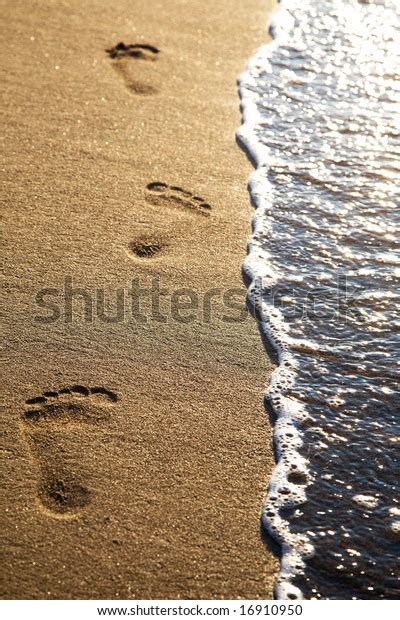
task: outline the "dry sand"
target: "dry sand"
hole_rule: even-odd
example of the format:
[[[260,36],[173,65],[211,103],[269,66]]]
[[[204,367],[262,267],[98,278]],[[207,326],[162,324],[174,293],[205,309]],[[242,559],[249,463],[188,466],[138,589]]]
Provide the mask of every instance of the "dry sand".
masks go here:
[[[7,483],[2,529],[6,549],[4,598],[271,598],[277,562],[260,538],[259,514],[273,462],[270,428],[262,405],[262,392],[271,370],[252,319],[234,323],[222,320],[223,315],[238,316],[238,310],[223,310],[217,294],[210,322],[197,310],[181,310],[181,316],[194,315],[189,322],[155,317],[141,324],[128,313],[124,321],[106,322],[96,315],[86,323],[77,298],[73,320],[66,323],[61,292],[66,276],[71,276],[75,287],[104,290],[112,301],[116,288],[128,288],[134,276],[147,286],[155,275],[170,293],[178,288],[192,288],[201,302],[207,289],[243,288],[240,275],[252,215],[245,183],[252,167],[234,142],[240,119],[235,79],[256,47],[266,40],[267,14],[273,3],[266,0],[115,0],[18,0],[3,8],[8,39],[2,54],[2,88],[5,101],[5,139],[6,321],[5,408],[3,416],[2,465]],[[34,298],[42,287],[55,289],[44,298],[62,308],[60,319],[47,324],[34,319],[53,312],[38,307]],[[106,51],[121,42],[153,48]],[[41,395],[75,385],[81,386],[69,393]],[[158,181],[178,189],[150,186]],[[162,309],[168,308],[169,296],[163,296]]]

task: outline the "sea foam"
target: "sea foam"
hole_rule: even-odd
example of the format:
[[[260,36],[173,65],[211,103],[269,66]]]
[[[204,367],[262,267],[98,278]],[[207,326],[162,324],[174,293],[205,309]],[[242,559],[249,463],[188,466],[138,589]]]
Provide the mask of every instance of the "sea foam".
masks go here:
[[[274,40],[257,51],[238,81],[244,122],[236,135],[256,166],[248,184],[255,210],[253,228],[243,269],[249,302],[265,342],[277,365],[265,394],[266,409],[275,417],[274,441],[277,463],[270,482],[262,516],[263,527],[281,544],[281,571],[276,584],[276,596],[283,599],[320,598],[391,598],[400,592],[400,578],[393,541],[397,540],[398,487],[395,426],[398,391],[395,346],[396,261],[395,225],[399,175],[394,156],[398,145],[399,93],[394,70],[400,45],[395,3],[378,4],[339,0],[317,2],[285,0],[274,15],[269,29]],[[386,561],[387,574],[382,579],[378,560]],[[368,544],[364,536],[377,536],[382,544]]]

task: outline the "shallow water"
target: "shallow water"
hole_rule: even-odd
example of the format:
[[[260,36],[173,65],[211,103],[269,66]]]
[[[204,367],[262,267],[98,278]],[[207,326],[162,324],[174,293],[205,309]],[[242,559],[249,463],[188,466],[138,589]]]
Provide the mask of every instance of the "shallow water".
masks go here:
[[[255,209],[254,228],[244,269],[249,285],[249,296],[260,324],[261,331],[276,352],[280,363],[266,392],[266,406],[275,418],[275,446],[278,463],[271,482],[263,514],[263,524],[282,546],[281,572],[276,585],[277,598],[371,599],[400,597],[399,380],[400,351],[396,307],[399,295],[400,258],[398,240],[400,192],[400,89],[397,71],[400,59],[400,4],[394,0],[367,2],[348,0],[293,0],[282,3],[271,24],[275,42],[260,49],[239,81],[245,122],[238,134],[258,166],[249,183]]]

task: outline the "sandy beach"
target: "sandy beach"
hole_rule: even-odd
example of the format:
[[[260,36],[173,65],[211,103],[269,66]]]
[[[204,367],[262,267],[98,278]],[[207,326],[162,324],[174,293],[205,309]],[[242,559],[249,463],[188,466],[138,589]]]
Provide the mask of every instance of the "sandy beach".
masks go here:
[[[5,118],[4,203],[6,304],[2,465],[6,487],[3,493],[2,530],[5,552],[2,598],[18,599],[152,599],[271,598],[278,562],[260,536],[260,512],[273,464],[271,429],[261,400],[272,367],[264,353],[255,321],[242,313],[244,285],[240,276],[252,214],[246,183],[252,167],[234,140],[240,117],[236,80],[254,50],[267,40],[267,20],[273,0],[221,0],[217,6],[208,0],[115,0],[37,0],[9,4],[4,10],[8,42],[1,62]],[[115,316],[116,299],[126,304]],[[138,286],[142,289],[140,308],[136,305]]]

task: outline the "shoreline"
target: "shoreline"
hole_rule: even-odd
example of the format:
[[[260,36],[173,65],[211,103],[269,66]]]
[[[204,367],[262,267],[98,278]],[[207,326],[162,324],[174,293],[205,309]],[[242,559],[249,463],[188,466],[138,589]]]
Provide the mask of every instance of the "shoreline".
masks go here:
[[[254,0],[235,6],[224,0],[214,13],[211,3],[171,1],[160,3],[94,0],[81,5],[77,0],[58,5],[47,0],[33,5],[30,14],[22,7],[9,8],[6,23],[13,34],[3,72],[6,119],[6,291],[10,302],[5,326],[7,359],[4,453],[6,488],[3,531],[8,552],[6,598],[102,599],[155,598],[163,599],[271,598],[279,562],[264,545],[260,533],[260,516],[267,485],[274,463],[271,432],[261,398],[271,370],[254,320],[227,322],[223,292],[244,288],[240,278],[253,211],[245,185],[252,167],[234,140],[240,117],[236,80],[256,48],[267,41],[267,21],[273,2]],[[176,320],[160,298],[167,320],[154,315],[147,322],[86,320],[83,310],[93,289],[101,289],[108,298],[138,276],[147,287],[158,277],[160,288],[193,290],[202,304],[201,313],[178,302],[180,319],[194,312],[194,321]],[[74,287],[86,290],[75,295],[76,318],[66,322],[64,314],[52,322],[38,321],[37,291],[62,289],[66,276],[73,276]],[[62,305],[66,295],[47,292],[45,314],[51,311],[49,301]],[[204,297],[214,314],[204,321]],[[150,292],[142,307],[149,309]]]

